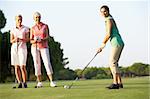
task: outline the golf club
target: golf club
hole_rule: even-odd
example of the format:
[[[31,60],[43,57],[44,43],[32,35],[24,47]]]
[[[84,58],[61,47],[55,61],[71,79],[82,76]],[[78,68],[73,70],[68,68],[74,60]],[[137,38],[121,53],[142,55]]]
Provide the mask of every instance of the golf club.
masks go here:
[[[18,57],[18,50],[19,44],[18,39],[18,35],[16,35],[17,39],[16,45],[17,43],[16,47],[16,51]],[[16,87],[17,81],[16,77],[15,76],[14,86],[13,84],[13,89],[18,88]]]
[[[77,76],[76,79],[69,85],[64,85],[65,90],[66,89],[70,89],[73,85],[79,78],[85,70],[93,60],[97,55],[99,53],[98,51],[90,61],[84,68],[81,72],[78,78]]]
[[[13,89],[14,89],[18,88],[16,87],[17,81],[15,77],[15,83],[14,81]]]
[[[36,64],[39,65],[38,58],[38,49],[37,45],[38,41],[37,43],[37,37],[36,40]],[[41,88],[37,86],[37,85],[33,88],[39,88]],[[37,79],[36,82],[38,83]]]
[[[36,40],[36,62],[38,65],[38,58],[37,60],[38,55],[37,54],[38,54],[37,50],[38,52],[37,47],[37,42]]]

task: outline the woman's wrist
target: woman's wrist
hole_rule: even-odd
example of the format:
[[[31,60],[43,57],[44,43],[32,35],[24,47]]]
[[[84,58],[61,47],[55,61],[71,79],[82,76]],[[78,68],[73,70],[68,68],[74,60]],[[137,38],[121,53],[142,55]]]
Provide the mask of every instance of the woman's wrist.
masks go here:
[[[101,49],[105,49],[103,48],[107,45],[104,43],[102,43],[100,47]]]

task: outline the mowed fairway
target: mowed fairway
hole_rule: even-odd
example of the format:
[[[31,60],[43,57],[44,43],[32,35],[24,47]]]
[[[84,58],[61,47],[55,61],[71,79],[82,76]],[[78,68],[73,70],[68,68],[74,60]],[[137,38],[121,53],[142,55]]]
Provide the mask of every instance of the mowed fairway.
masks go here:
[[[25,88],[19,89],[12,89],[13,84],[11,83],[4,84],[0,84],[0,99],[150,99],[149,88],[150,86],[149,81],[149,77],[141,77],[139,78],[124,78],[123,80],[124,84],[124,88],[123,89],[109,90],[105,88],[106,86],[110,84],[112,80],[111,79],[89,80],[82,80],[75,82],[74,86],[70,89],[64,89],[63,86],[64,85],[70,84],[73,81],[57,81],[57,83],[58,87],[54,88],[49,87],[49,83],[47,82],[43,82],[44,87],[42,88],[37,88],[39,89],[34,88],[35,84],[35,82],[32,82],[28,83],[28,87],[30,88],[24,89]]]

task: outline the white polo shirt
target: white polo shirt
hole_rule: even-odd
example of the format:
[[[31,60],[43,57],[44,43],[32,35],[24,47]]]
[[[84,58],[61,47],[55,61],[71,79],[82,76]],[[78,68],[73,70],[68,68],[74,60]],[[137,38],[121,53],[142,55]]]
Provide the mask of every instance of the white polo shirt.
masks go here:
[[[25,39],[26,32],[27,33],[29,33],[29,28],[23,25],[22,25],[20,29],[19,27],[19,29],[15,27],[15,28],[12,29],[10,33],[14,35],[16,37],[21,39]],[[19,44],[18,48],[26,48],[26,43],[24,42],[19,42]],[[13,43],[12,46],[17,47],[17,43]]]

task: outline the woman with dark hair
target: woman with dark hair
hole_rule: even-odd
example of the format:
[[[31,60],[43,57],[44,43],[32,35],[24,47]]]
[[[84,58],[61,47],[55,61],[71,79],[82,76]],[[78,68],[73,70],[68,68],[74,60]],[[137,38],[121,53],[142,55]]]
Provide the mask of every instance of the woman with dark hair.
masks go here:
[[[118,64],[122,51],[124,47],[124,43],[121,37],[121,35],[120,35],[116,24],[115,21],[109,12],[109,7],[105,5],[103,5],[100,9],[100,11],[101,15],[105,18],[106,34],[106,35],[100,47],[97,52],[101,52],[105,46],[108,40],[110,39],[111,47],[112,45],[111,50],[111,52],[109,62],[110,69],[113,76],[113,84],[112,84],[106,88],[111,89],[116,89],[123,88],[123,86],[120,73],[118,66],[119,66]]]

